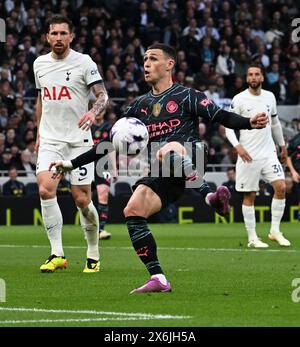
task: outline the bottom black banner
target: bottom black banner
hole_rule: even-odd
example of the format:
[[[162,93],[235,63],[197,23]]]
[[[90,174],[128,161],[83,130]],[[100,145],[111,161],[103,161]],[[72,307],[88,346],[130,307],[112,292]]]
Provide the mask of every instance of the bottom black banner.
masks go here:
[[[183,328],[169,328],[154,327],[152,328],[138,327],[136,328],[35,328],[0,328],[1,342],[7,341],[11,346],[17,339],[21,339],[23,345],[27,342],[32,346],[38,345],[43,346],[51,345],[55,347],[55,338],[58,334],[60,345],[62,342],[61,337],[69,344],[74,342],[77,346],[80,342],[86,345],[92,343],[102,346],[133,345],[181,345],[188,346],[197,345],[210,346],[220,342],[223,346],[227,343],[231,346],[244,344],[251,335],[251,340],[257,338],[261,341],[264,337],[269,342],[286,342],[287,335],[290,341],[294,338],[298,338],[300,330],[299,328],[233,328],[222,328],[218,327],[210,328],[205,327]]]

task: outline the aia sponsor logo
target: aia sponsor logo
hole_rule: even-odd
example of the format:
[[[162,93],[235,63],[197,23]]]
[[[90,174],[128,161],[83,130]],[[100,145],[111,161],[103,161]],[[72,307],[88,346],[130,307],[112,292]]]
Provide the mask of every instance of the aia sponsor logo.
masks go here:
[[[66,86],[56,88],[54,85],[53,87],[48,89],[49,88],[45,87],[44,90],[43,100],[60,100],[64,98],[66,98],[70,100],[72,99],[68,89]]]
[[[178,108],[178,104],[174,101],[172,100],[168,102],[166,106],[166,110],[170,113],[172,113],[176,112]]]

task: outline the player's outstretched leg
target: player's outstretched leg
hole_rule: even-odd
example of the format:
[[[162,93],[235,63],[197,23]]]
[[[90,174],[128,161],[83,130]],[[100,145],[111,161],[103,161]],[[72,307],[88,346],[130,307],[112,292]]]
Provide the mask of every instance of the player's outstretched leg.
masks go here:
[[[218,214],[222,216],[226,216],[229,214],[230,210],[230,206],[229,202],[231,195],[231,194],[228,188],[224,186],[221,186],[217,188],[216,192],[212,193],[208,193],[205,199],[206,203],[210,206],[215,209]]]
[[[161,199],[147,184],[154,184],[155,182],[160,180],[160,178],[149,178],[147,177],[142,179],[136,184],[136,188],[127,205],[124,210],[124,214],[131,241],[136,253],[145,266],[151,276],[150,280],[144,285],[131,291],[131,293],[164,292],[171,292],[171,286],[165,276],[157,256],[157,246],[154,238],[147,224],[147,218],[160,210],[162,206]]]
[[[170,164],[171,173],[175,176],[181,176],[181,173],[186,181],[192,181],[197,179],[201,176],[194,165],[190,156],[186,154],[180,154],[172,149],[164,155],[164,161]],[[212,193],[210,188],[207,183],[204,182],[197,190],[198,190],[205,200],[207,204],[216,210],[216,212],[222,216],[226,216],[229,214],[230,208],[229,200],[231,195],[227,187],[223,186],[218,187],[217,191],[214,193]]]
[[[167,282],[160,264],[157,257],[157,248],[155,240],[151,232],[148,227],[147,222],[145,218],[136,216],[126,217],[126,222],[130,237],[134,248],[137,254],[146,267],[152,278],[144,285],[131,291],[131,294],[135,293],[158,292],[171,292],[171,287],[169,282]]]

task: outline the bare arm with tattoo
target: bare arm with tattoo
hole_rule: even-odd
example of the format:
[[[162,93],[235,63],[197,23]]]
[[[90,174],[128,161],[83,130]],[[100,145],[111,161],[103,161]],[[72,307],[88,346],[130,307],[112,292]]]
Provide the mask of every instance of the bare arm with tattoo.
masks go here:
[[[77,126],[83,130],[84,130],[88,131],[91,127],[95,119],[96,115],[100,114],[106,107],[107,105],[108,99],[108,95],[106,90],[104,84],[94,84],[91,88],[92,91],[96,97],[96,100],[92,108],[81,117]]]

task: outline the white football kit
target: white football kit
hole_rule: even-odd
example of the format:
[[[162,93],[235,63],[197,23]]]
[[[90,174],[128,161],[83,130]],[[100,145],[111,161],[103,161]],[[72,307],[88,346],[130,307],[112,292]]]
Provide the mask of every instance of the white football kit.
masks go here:
[[[269,122],[266,127],[262,129],[240,130],[240,135],[239,142],[232,134],[233,130],[226,128],[226,133],[230,141],[234,147],[240,143],[252,158],[252,162],[245,162],[238,156],[236,167],[236,190],[242,192],[259,191],[259,181],[260,177],[265,178],[269,183],[281,179],[285,180],[284,171],[277,157],[276,147],[272,137],[271,118],[277,115],[276,100],[274,94],[268,91],[262,89],[260,95],[252,95],[247,88],[246,90],[238,94],[233,98],[230,110],[244,117],[250,118],[258,113],[265,112],[269,118]]]
[[[68,56],[63,59],[54,59],[50,54],[39,56],[33,64],[36,87],[41,93],[42,113],[39,130],[40,138],[40,144],[37,162],[37,173],[48,170],[51,161],[58,160],[69,160],[89,150],[93,145],[91,131],[86,131],[78,128],[79,119],[88,111],[88,105],[90,92],[90,88],[93,84],[102,82],[102,78],[99,73],[96,65],[88,55],[83,54],[70,50]],[[71,184],[78,185],[90,184],[94,177],[94,162],[71,172]]]

